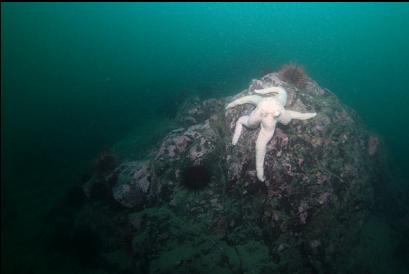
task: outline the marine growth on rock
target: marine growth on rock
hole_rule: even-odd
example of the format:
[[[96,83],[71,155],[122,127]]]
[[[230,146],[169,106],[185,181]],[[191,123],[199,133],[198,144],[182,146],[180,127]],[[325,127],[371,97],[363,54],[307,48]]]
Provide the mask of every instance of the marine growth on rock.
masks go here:
[[[190,99],[179,110],[175,119],[177,126],[167,134],[143,161],[124,161],[111,173],[117,173],[116,180],[112,188],[113,197],[123,209],[107,210],[103,203],[93,203],[82,215],[83,223],[94,210],[106,216],[93,223],[93,227],[100,228],[107,236],[105,250],[110,254],[121,251],[123,246],[115,238],[123,231],[129,231],[129,245],[132,251],[121,255],[127,264],[122,265],[121,271],[139,273],[337,273],[342,261],[366,217],[373,201],[373,190],[371,181],[377,180],[376,152],[377,142],[357,119],[357,115],[345,107],[334,94],[304,75],[303,69],[287,66],[281,70],[250,81],[249,86],[227,98],[206,100]],[[233,145],[232,140],[237,120],[244,115],[249,115],[256,108],[251,104],[242,104],[225,111],[226,104],[272,86],[279,86],[287,91],[286,108],[302,113],[317,112],[317,116],[307,121],[293,120],[290,125],[277,124],[273,136],[266,144],[264,163],[265,183],[257,180],[256,161],[256,141],[260,130],[242,130],[240,141]],[[111,262],[115,259],[107,255],[103,259]],[[96,183],[87,185],[89,190]]]

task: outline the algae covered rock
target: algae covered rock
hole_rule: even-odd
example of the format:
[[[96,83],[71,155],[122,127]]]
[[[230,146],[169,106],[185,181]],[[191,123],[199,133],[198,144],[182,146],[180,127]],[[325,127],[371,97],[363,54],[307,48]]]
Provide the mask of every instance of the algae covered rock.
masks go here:
[[[336,96],[310,79],[300,88],[286,82],[275,72],[251,82],[248,88],[229,98],[202,101],[195,99],[186,102],[177,115],[178,127],[168,133],[143,162],[125,162],[115,170],[118,179],[113,187],[113,198],[125,208],[119,214],[127,216],[131,236],[133,270],[156,273],[273,273],[337,273],[338,259],[347,253],[353,238],[359,230],[373,202],[372,180],[376,180],[375,175],[376,143],[352,111],[340,103]],[[268,145],[264,166],[266,182],[257,181],[255,166],[255,146],[258,130],[244,129],[236,147],[231,144],[232,134],[238,118],[251,112],[255,106],[243,105],[225,111],[225,105],[233,99],[253,93],[254,89],[264,88],[279,84],[288,91],[288,108],[295,111],[319,113],[315,118],[307,121],[294,120],[288,125],[278,125],[275,133]]]
[[[124,163],[118,167],[116,171],[119,175],[116,183],[113,187],[112,191],[114,199],[119,203],[125,207],[129,207],[131,208],[136,206],[141,205],[149,199],[152,198],[154,187],[152,186],[151,179],[147,164],[144,162],[140,162],[137,161],[133,162],[128,162]]]

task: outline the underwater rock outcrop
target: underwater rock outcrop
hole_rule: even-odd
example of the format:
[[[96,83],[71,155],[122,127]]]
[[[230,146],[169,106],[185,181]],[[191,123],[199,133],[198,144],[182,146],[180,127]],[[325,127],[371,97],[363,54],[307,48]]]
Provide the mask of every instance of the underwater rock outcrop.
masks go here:
[[[279,73],[270,73],[260,79],[252,80],[248,88],[230,98],[201,101],[194,99],[188,100],[179,111],[176,119],[179,127],[169,132],[143,161],[125,161],[113,172],[117,179],[112,189],[117,208],[111,212],[118,219],[117,230],[123,230],[127,226],[127,239],[130,250],[127,254],[126,267],[139,273],[210,273],[337,273],[341,257],[347,253],[373,202],[372,180],[376,180],[376,151],[373,139],[353,111],[342,105],[336,96],[308,78],[302,89],[281,79]],[[245,129],[237,145],[233,147],[231,141],[236,121],[241,115],[252,112],[254,105],[244,105],[225,111],[226,103],[272,85],[280,85],[288,91],[288,107],[299,112],[317,112],[318,116],[308,121],[294,120],[289,126],[278,125],[273,137],[267,146],[264,169],[266,182],[257,181],[255,166],[255,142],[259,131]],[[107,250],[118,248],[113,245]]]

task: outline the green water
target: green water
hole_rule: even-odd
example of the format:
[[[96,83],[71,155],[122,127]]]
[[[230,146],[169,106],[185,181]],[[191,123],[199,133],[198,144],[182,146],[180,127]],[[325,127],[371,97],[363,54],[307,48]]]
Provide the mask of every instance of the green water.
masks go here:
[[[288,3],[272,4],[258,3],[214,4],[206,3],[184,4],[158,3],[154,4],[134,3],[1,3],[1,68],[2,252],[2,269],[12,273],[35,273],[37,268],[33,262],[41,257],[37,251],[41,245],[40,229],[44,215],[71,185],[76,184],[92,158],[103,149],[111,146],[137,130],[139,137],[139,146],[147,146],[173,116],[176,108],[186,95],[199,95],[203,98],[228,96],[247,87],[249,81],[277,68],[284,63],[296,61],[304,65],[309,75],[321,85],[335,92],[345,104],[355,109],[371,130],[379,135],[389,152],[391,162],[398,179],[397,187],[407,187],[409,175],[409,121],[409,3],[324,4]]]

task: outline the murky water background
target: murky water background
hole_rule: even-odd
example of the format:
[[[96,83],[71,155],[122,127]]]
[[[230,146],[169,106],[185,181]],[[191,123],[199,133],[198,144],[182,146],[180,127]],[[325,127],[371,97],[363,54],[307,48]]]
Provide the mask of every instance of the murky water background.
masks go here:
[[[146,147],[153,143],[164,130],[185,96],[197,95],[203,98],[228,96],[246,87],[251,79],[259,77],[290,61],[296,61],[304,66],[311,77],[321,85],[336,93],[345,104],[355,109],[370,129],[379,135],[389,152],[388,172],[394,174],[393,187],[408,189],[409,135],[409,92],[409,7],[408,3],[314,4],[283,3],[279,4],[217,4],[123,3],[119,4],[99,3],[1,3],[1,76],[2,243],[2,268],[9,273],[35,273],[43,238],[41,233],[45,215],[72,185],[76,184],[95,155],[132,135],[135,158],[146,152]],[[391,251],[382,255],[390,262],[398,256]],[[380,231],[377,239],[388,249],[388,242]],[[386,226],[382,221],[376,220],[382,224],[373,226],[380,230]]]

